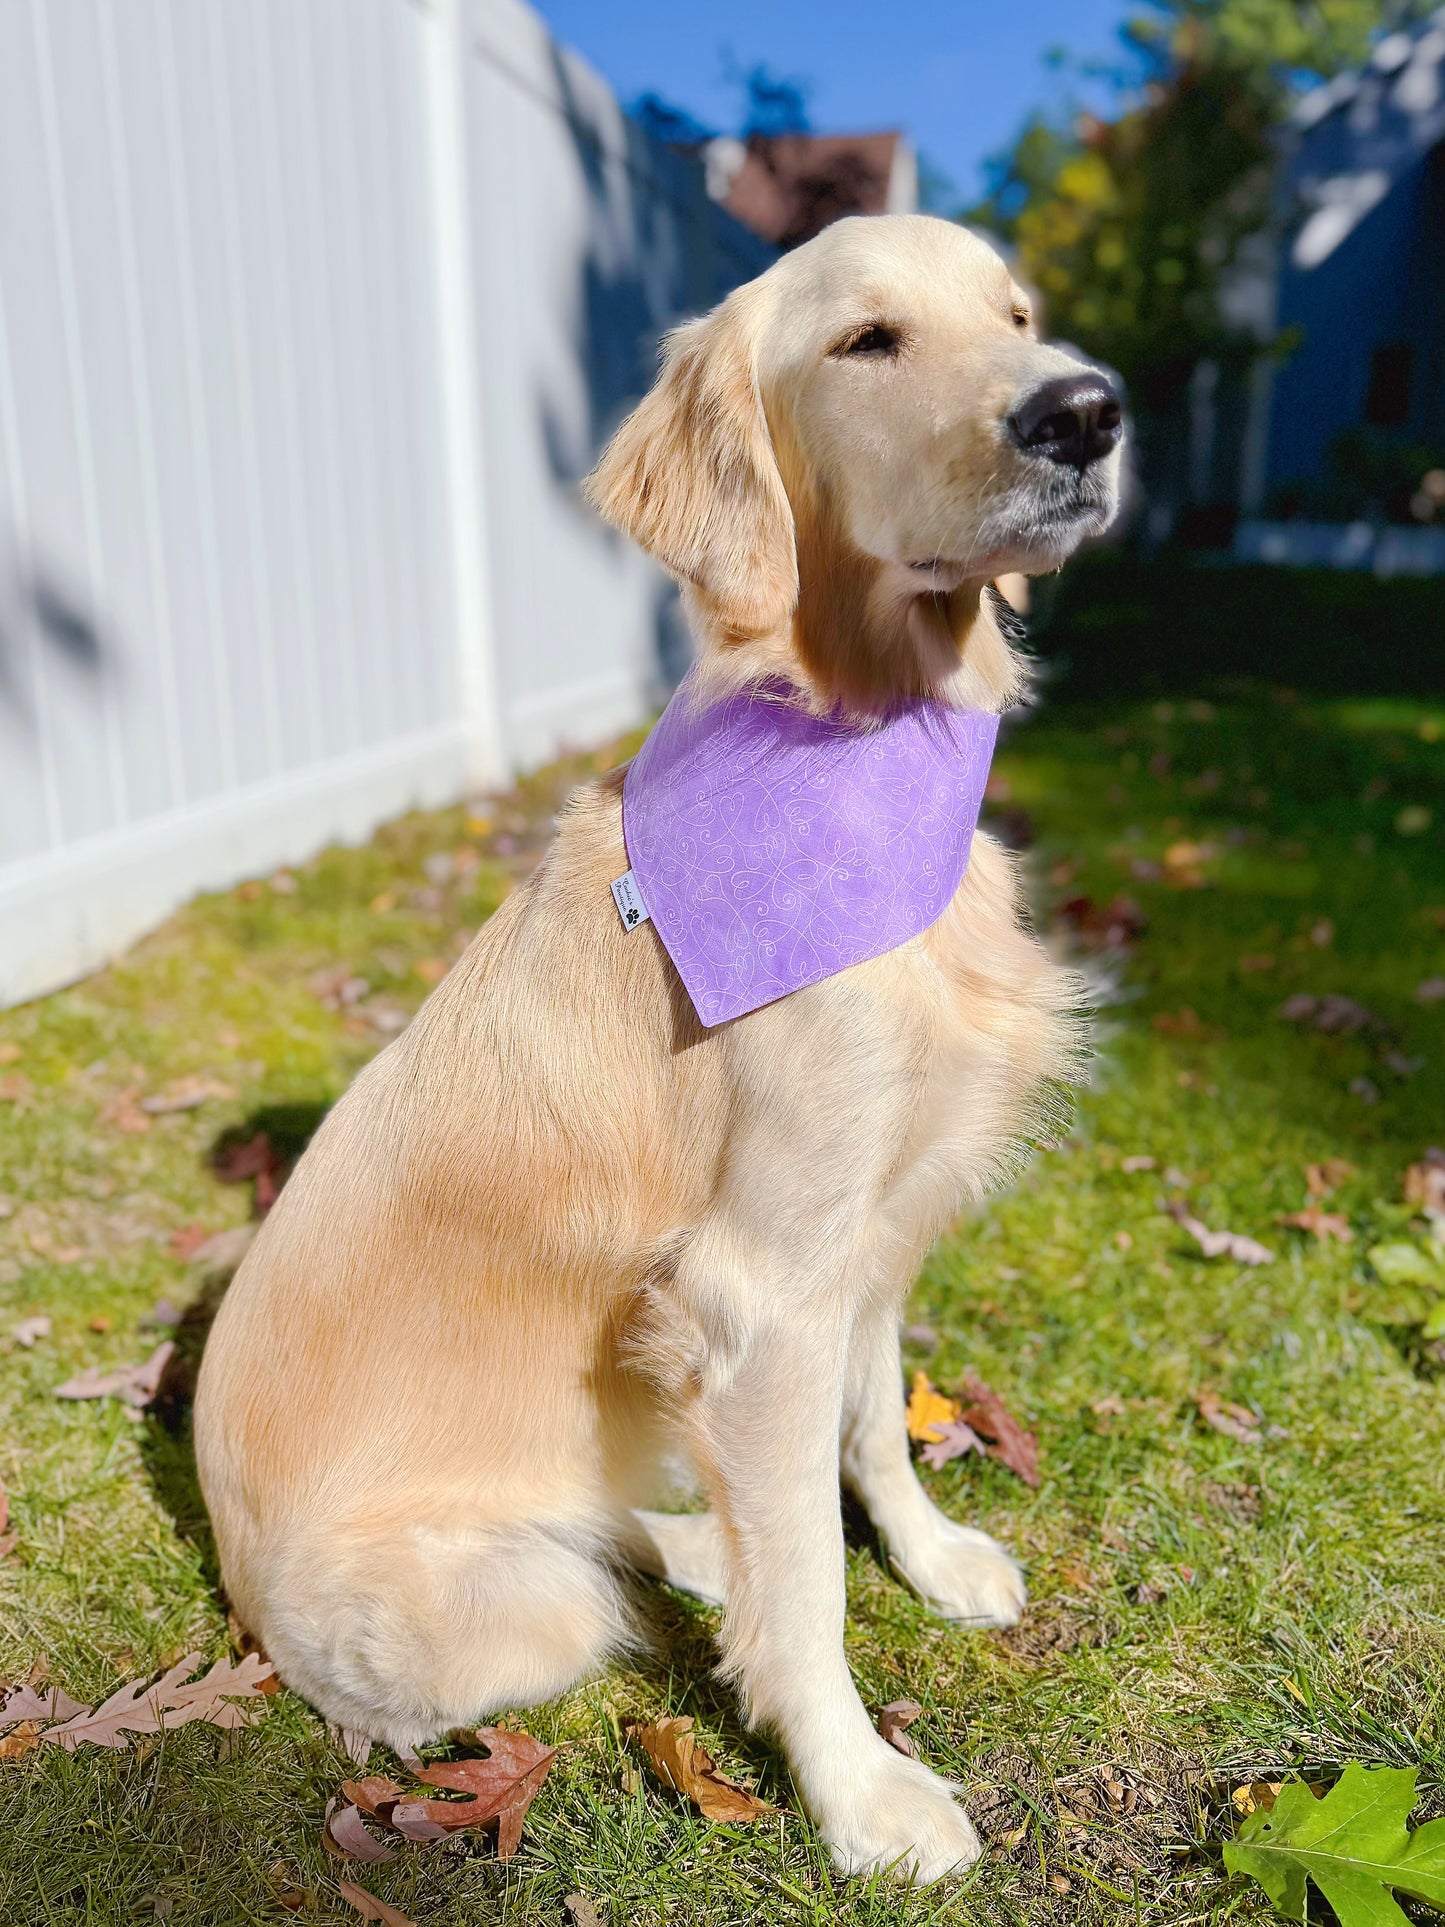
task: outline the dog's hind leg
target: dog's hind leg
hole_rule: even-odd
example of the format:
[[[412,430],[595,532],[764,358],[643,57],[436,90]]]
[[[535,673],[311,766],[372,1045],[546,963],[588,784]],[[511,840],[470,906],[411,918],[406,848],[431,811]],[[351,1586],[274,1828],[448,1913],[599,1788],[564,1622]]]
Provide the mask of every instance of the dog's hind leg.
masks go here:
[[[718,1520],[713,1513],[672,1514],[635,1510],[629,1514],[620,1535],[620,1550],[636,1569],[712,1605],[725,1605],[724,1557]]]
[[[841,1468],[844,1482],[864,1504],[901,1579],[943,1617],[985,1626],[1011,1625],[1017,1622],[1027,1598],[1020,1568],[1004,1548],[983,1531],[954,1523],[933,1504],[920,1484],[909,1456],[896,1319],[891,1304],[876,1302],[861,1310],[849,1348],[841,1441]]]
[[[541,1522],[444,1529],[427,1525],[298,1533],[274,1567],[261,1612],[250,1619],[282,1678],[334,1722],[397,1747],[410,1747],[500,1710],[550,1700],[595,1669],[633,1634],[625,1600],[601,1540],[575,1529]]]

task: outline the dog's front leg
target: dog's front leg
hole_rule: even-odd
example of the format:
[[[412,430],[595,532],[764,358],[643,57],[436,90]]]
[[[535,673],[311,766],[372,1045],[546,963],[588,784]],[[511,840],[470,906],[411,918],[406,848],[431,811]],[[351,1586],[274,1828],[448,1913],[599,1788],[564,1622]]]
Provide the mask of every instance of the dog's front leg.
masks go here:
[[[979,1841],[948,1784],[880,1739],[856,1691],[844,1657],[845,1577],[838,1470],[839,1437],[847,1359],[846,1323],[834,1290],[799,1291],[794,1281],[743,1288],[737,1265],[716,1265],[694,1273],[692,1299],[698,1311],[686,1418],[722,1532],[727,1603],[723,1637],[727,1671],[737,1684],[751,1719],[778,1735],[803,1803],[844,1870],[858,1872],[896,1865],[928,1881],[977,1858]],[[739,1288],[719,1289],[718,1276],[730,1269]]]
[[[841,1442],[842,1478],[865,1506],[900,1577],[942,1616],[981,1625],[1012,1625],[1018,1620],[1027,1596],[1018,1565],[1002,1546],[983,1531],[955,1523],[938,1509],[923,1490],[910,1459],[906,1429],[896,1314],[890,1297],[869,1300],[855,1323],[848,1355]]]

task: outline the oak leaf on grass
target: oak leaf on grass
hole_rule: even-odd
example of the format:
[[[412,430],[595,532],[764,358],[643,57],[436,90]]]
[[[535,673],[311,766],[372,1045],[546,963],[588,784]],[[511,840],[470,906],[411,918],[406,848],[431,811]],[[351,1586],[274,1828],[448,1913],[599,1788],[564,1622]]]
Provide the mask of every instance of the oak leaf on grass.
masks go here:
[[[105,1372],[94,1366],[88,1367],[79,1375],[54,1388],[53,1395],[66,1400],[82,1400],[115,1397],[139,1411],[155,1398],[166,1367],[175,1351],[174,1342],[162,1341],[146,1361]]]
[[[348,1903],[359,1912],[364,1920],[380,1924],[380,1927],[415,1927],[415,1923],[398,1910],[351,1882],[337,1882],[337,1890]]]
[[[1287,1918],[1306,1921],[1310,1881],[1334,1910],[1341,1927],[1406,1927],[1406,1916],[1392,1897],[1396,1891],[1445,1911],[1445,1819],[1437,1819],[1411,1833],[1406,1823],[1416,1803],[1416,1769],[1365,1768],[1352,1762],[1322,1800],[1302,1780],[1282,1784],[1272,1805],[1256,1804],[1222,1852],[1226,1869],[1253,1877]]]
[[[498,1824],[498,1859],[511,1859],[520,1845],[525,1815],[552,1764],[556,1750],[527,1734],[500,1727],[468,1729],[467,1739],[487,1748],[486,1756],[412,1767],[413,1777],[427,1787],[469,1795],[461,1800],[430,1799],[381,1775],[343,1782],[342,1792],[359,1812],[356,1822],[333,1814],[327,1823],[326,1844],[344,1851],[363,1838],[376,1847],[359,1822],[362,1813],[414,1842],[435,1841],[462,1829]],[[368,1854],[364,1850],[356,1857],[387,1858],[390,1852]]]
[[[719,1772],[710,1755],[695,1736],[692,1716],[666,1716],[654,1722],[629,1724],[626,1732],[642,1746],[658,1775],[668,1787],[683,1794],[707,1820],[729,1824],[749,1824],[773,1811],[766,1803]]]
[[[962,1422],[986,1440],[988,1455],[999,1461],[1031,1487],[1038,1487],[1038,1439],[1015,1419],[1000,1396],[972,1373],[964,1382],[963,1392],[968,1401],[960,1415]]]
[[[236,1702],[262,1696],[273,1668],[261,1654],[252,1653],[237,1663],[222,1658],[196,1680],[187,1677],[201,1664],[202,1654],[187,1654],[154,1683],[142,1679],[121,1687],[94,1710],[82,1708],[61,1724],[42,1732],[41,1741],[72,1751],[83,1742],[119,1750],[129,1745],[131,1736],[150,1734],[200,1720],[227,1730],[250,1724],[256,1711]]]

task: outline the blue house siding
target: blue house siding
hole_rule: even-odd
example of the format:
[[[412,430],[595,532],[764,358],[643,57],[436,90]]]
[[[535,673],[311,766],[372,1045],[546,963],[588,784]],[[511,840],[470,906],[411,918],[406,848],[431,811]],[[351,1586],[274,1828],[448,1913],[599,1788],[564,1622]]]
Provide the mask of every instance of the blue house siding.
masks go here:
[[[1301,223],[1284,246],[1278,309],[1280,327],[1300,337],[1274,383],[1265,484],[1270,489],[1323,476],[1328,471],[1331,445],[1341,432],[1368,423],[1373,372],[1388,385],[1394,370],[1377,356],[1408,347],[1404,419],[1375,422],[1376,432],[1413,443],[1445,439],[1445,399],[1441,361],[1445,322],[1445,157],[1439,149],[1419,161],[1318,265],[1298,265],[1293,257]]]
[[[1264,466],[1265,499],[1302,484],[1314,494],[1331,479],[1331,448],[1343,433],[1364,428],[1377,441],[1445,446],[1445,14],[1444,9],[1413,35],[1398,33],[1381,42],[1369,67],[1303,98],[1296,113],[1280,182],[1281,238],[1277,274],[1277,324],[1293,343],[1272,385]]]

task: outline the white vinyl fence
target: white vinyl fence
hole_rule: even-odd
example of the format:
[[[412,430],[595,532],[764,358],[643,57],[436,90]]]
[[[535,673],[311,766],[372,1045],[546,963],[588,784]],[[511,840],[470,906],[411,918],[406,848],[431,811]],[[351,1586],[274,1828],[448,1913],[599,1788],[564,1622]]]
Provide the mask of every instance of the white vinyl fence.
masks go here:
[[[0,1005],[34,995],[98,964],[190,894],[358,836],[410,804],[436,804],[635,720],[675,676],[687,649],[668,585],[585,509],[576,488],[607,431],[649,380],[658,332],[764,267],[768,252],[708,202],[698,167],[649,143],[585,64],[557,47],[519,0],[0,0]]]

